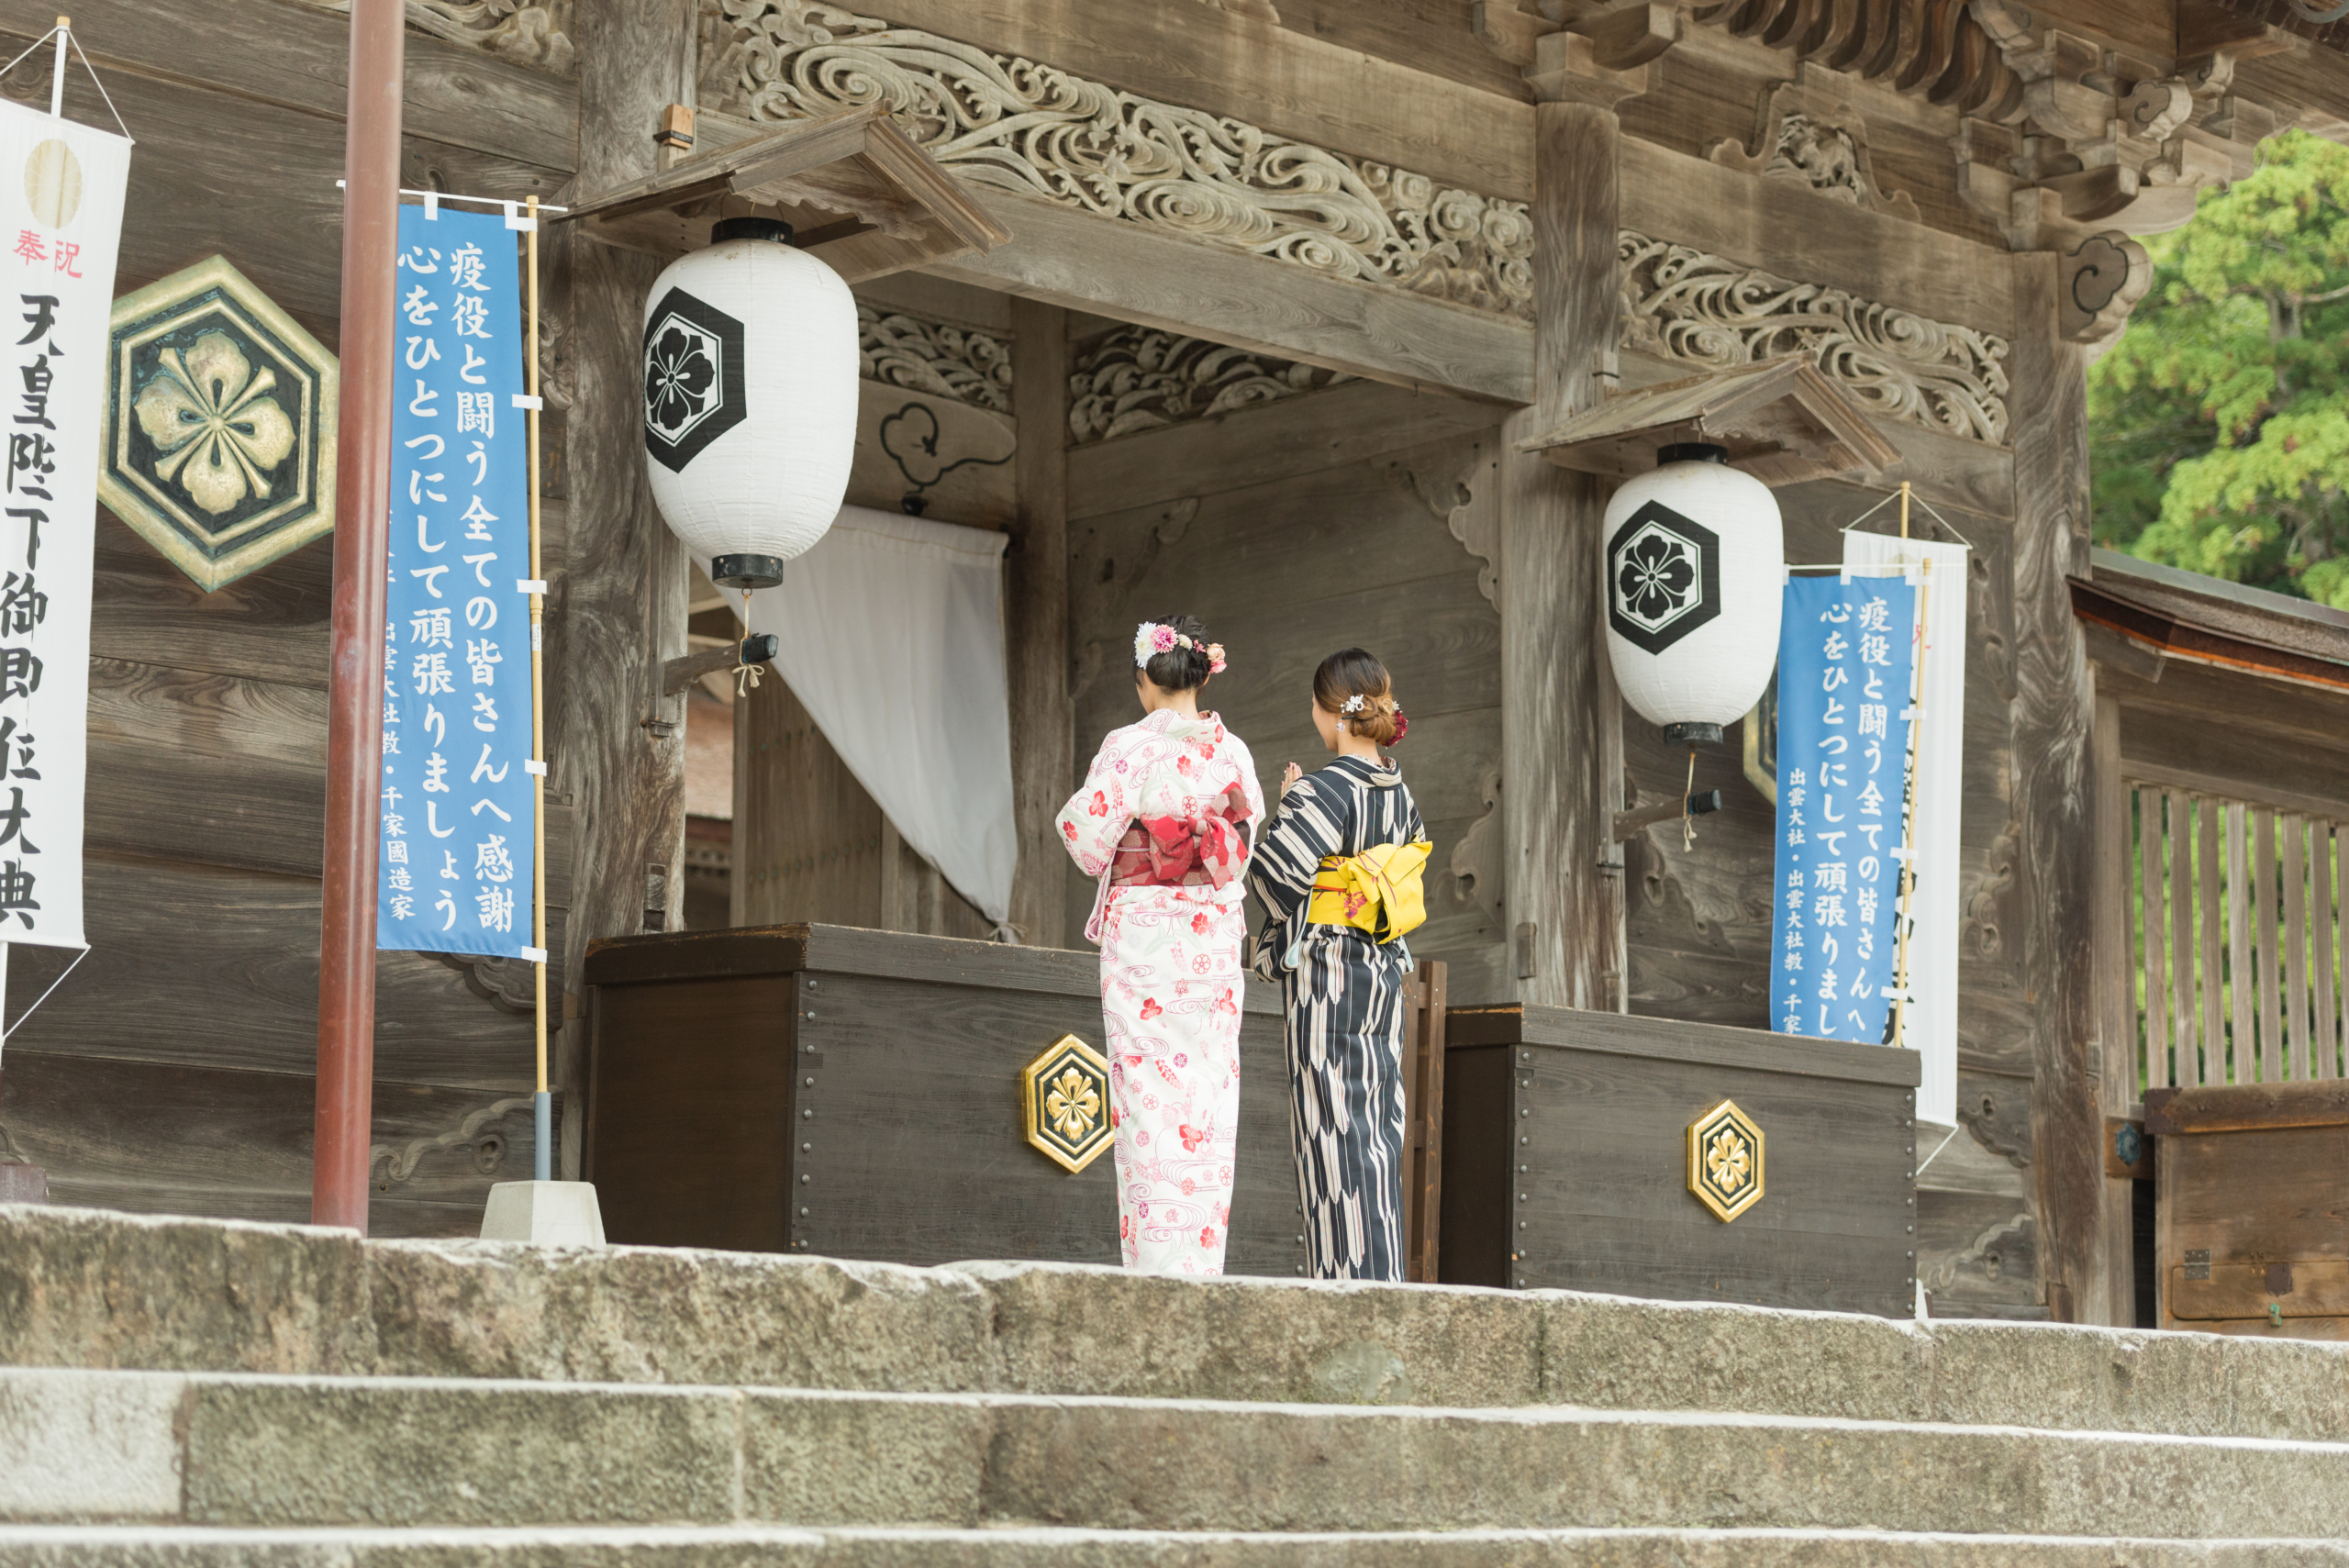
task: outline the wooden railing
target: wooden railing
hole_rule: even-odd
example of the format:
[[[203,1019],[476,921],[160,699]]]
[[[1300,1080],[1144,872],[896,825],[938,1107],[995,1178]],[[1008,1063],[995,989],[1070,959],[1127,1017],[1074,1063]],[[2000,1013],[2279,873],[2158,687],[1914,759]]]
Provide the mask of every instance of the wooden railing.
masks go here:
[[[2143,1089],[2337,1077],[2343,1075],[2343,940],[2349,934],[2336,904],[2349,880],[2349,832],[2331,818],[2152,783],[2132,783],[2131,940]]]

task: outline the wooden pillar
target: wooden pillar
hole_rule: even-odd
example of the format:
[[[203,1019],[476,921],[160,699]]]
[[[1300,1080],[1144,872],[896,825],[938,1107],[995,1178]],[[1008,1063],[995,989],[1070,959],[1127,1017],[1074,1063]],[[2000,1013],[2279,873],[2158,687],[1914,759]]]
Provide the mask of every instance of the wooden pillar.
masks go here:
[[[2114,1321],[2099,1218],[2104,1200],[2096,1046],[2093,916],[2094,844],[2088,762],[2096,699],[2065,579],[2088,573],[2090,506],[2083,349],[2061,339],[2057,256],[2035,251],[2016,257],[2016,329],[2010,359],[2017,499],[2013,562],[2016,697],[2013,705],[2014,812],[2023,832],[2018,878],[2022,916],[2019,968],[2035,1033],[2032,1113],[2038,1249],[2046,1307],[2056,1321]]]
[[[2128,1118],[2140,1100],[2132,976],[2130,856],[2132,843],[2130,787],[2121,773],[2121,711],[2117,697],[2101,688],[2096,692],[2090,747],[2089,784],[2094,804],[2093,915],[2099,1117]],[[2105,1313],[2087,1320],[2120,1327],[2134,1326],[2134,1263],[2133,1180],[2103,1175],[2095,1222],[2099,1233]],[[2100,666],[2091,666],[2091,675],[2101,687]],[[2099,1128],[2098,1160],[2105,1151]]]
[[[654,259],[584,239],[573,250],[573,338],[577,389],[568,425],[569,500],[565,571],[550,584],[549,665],[562,671],[551,733],[551,788],[573,798],[574,885],[563,956],[565,984],[574,989],[589,940],[681,925],[683,895],[685,697],[661,694],[662,662],[686,651],[689,559],[660,517],[650,495],[640,428],[642,309],[661,264]],[[577,12],[581,150],[575,200],[654,171],[661,111],[674,97],[692,37],[690,0],[580,0]],[[584,1029],[566,1026],[558,1043],[558,1076],[567,1090],[584,1083]],[[565,1171],[575,1172],[573,1129],[585,1107],[566,1098]]]
[[[1620,849],[1609,840],[1613,812],[1621,805],[1621,706],[1605,650],[1598,529],[1607,495],[1598,482],[1514,449],[1598,395],[1597,370],[1618,340],[1619,120],[1612,107],[1583,102],[1544,102],[1535,106],[1535,270],[1537,403],[1504,426],[1500,603],[1502,624],[1503,780],[1501,797],[1508,854],[1503,894],[1519,999],[1531,1003],[1598,1009],[1622,1008],[1625,939]]]
[[[398,0],[355,0],[350,33],[345,166],[347,172],[340,296],[341,356],[347,373],[339,416],[338,517],[331,606],[331,658],[323,871],[312,1222],[367,1229],[376,959],[376,842],[380,804],[386,584],[400,141],[403,114],[404,12]]]
[[[1019,862],[1011,899],[1010,923],[1028,946],[1067,946],[1065,882],[1069,862],[1052,829],[1052,819],[1074,786],[1074,708],[1068,635],[1068,562],[1066,488],[1068,386],[1066,313],[1058,307],[1016,296],[1011,302],[1012,361],[1019,519],[1008,556],[1007,667]]]

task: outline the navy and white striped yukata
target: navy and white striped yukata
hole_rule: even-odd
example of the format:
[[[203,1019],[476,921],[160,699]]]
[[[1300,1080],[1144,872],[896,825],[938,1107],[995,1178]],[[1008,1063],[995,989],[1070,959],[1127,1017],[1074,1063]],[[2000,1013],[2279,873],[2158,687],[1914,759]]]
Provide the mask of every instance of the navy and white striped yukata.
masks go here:
[[[1420,815],[1394,762],[1343,757],[1290,787],[1249,864],[1248,882],[1270,911],[1255,949],[1255,973],[1284,983],[1294,1139],[1310,1274],[1317,1278],[1401,1281],[1406,1277],[1401,1191],[1406,1113],[1403,1062],[1405,953],[1400,940],[1381,947],[1359,929],[1307,922],[1310,891],[1322,858],[1426,837]]]

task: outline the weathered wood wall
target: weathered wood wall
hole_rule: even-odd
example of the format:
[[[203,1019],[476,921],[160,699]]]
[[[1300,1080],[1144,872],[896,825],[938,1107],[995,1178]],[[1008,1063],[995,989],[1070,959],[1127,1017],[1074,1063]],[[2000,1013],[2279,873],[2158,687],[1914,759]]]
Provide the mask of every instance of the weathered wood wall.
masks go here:
[[[287,1220],[308,1218],[331,541],[320,541],[208,595],[109,513],[97,513],[85,885],[91,954],[8,1041],[0,1118],[24,1155],[47,1166],[59,1202]],[[279,0],[100,0],[75,9],[75,31],[136,139],[117,292],[128,292],[217,252],[227,257],[330,349],[337,344],[345,18]],[[383,1234],[472,1234],[487,1185],[530,1169],[529,973],[498,962],[455,967],[422,954],[384,953],[379,973],[373,1224]],[[570,80],[411,32],[403,183],[492,196],[558,199],[575,161],[577,91]],[[560,954],[571,891],[572,810],[558,775],[548,832],[552,947]],[[64,967],[67,952],[14,949],[6,1016],[16,1021]],[[563,580],[569,539],[561,461],[549,463],[546,575]],[[54,7],[0,3],[0,40],[13,55],[54,21]],[[550,246],[547,298],[559,345],[570,286],[562,246]],[[47,106],[46,54],[12,72],[0,89]],[[112,123],[78,67],[66,103],[76,119]],[[549,450],[562,451],[564,376],[550,379]],[[555,658],[548,680],[559,704],[564,675]]]
[[[1168,613],[1196,614],[1228,649],[1231,667],[1202,698],[1252,751],[1269,802],[1287,761],[1313,769],[1328,762],[1309,718],[1311,673],[1323,657],[1350,644],[1366,647],[1387,663],[1411,730],[1397,753],[1436,844],[1427,883],[1429,922],[1413,951],[1448,962],[1455,1001],[1499,1001],[1510,996],[1497,902],[1501,624],[1491,596],[1498,425],[1507,409],[1361,382],[1074,448],[1069,454],[1070,634],[1077,672],[1076,748],[1081,769],[1108,730],[1136,719],[1130,646],[1136,622]],[[1069,878],[1069,931],[1081,931],[1095,884]]]

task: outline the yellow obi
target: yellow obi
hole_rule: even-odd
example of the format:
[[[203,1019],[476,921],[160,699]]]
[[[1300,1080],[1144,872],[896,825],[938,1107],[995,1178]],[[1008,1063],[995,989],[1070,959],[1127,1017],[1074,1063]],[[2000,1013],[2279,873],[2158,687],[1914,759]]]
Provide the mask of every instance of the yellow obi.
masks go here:
[[[1382,945],[1403,937],[1424,923],[1423,868],[1432,850],[1430,840],[1422,840],[1402,844],[1376,845],[1354,856],[1327,856],[1320,861],[1307,909],[1307,921],[1311,924],[1353,927],[1363,930]]]

